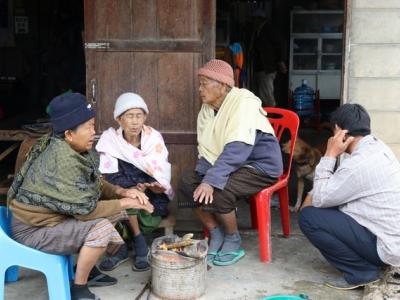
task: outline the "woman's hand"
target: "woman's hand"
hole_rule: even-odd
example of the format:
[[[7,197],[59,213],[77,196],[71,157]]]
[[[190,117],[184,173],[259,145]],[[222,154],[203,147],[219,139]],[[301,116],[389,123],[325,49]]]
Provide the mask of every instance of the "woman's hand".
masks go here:
[[[149,202],[148,202],[144,204],[141,203],[138,198],[134,198],[126,197],[128,198],[123,198],[119,200],[122,209],[131,209],[129,208],[137,209],[141,209],[145,210],[150,213],[151,213],[155,210],[154,209],[153,205]]]
[[[153,193],[160,194],[165,192],[166,190],[160,183],[156,182],[151,182],[153,183],[146,183],[142,184],[147,188],[150,189]]]
[[[132,188],[128,189],[124,189],[122,193],[121,192],[121,196],[134,199],[138,199],[140,203],[141,204],[143,205],[149,203],[149,198],[141,191],[135,188]]]
[[[137,189],[142,192],[146,192],[145,191],[147,188],[144,183],[139,183],[136,185],[136,189]]]

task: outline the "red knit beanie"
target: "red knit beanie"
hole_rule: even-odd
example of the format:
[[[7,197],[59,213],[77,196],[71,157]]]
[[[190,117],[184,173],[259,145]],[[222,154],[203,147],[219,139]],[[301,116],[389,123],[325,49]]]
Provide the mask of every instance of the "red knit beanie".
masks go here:
[[[226,62],[222,60],[214,59],[213,59],[208,62],[201,68],[199,69],[198,74],[215,80],[219,82],[224,83],[231,87],[235,86],[234,85],[234,81],[233,70],[231,66]]]

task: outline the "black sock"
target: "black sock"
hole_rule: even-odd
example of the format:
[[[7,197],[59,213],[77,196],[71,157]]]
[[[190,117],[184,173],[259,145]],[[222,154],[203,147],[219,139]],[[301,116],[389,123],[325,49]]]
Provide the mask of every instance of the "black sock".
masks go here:
[[[89,299],[96,299],[96,295],[92,293],[89,289],[87,284],[82,285],[73,283],[70,289],[71,293],[71,298],[72,300],[84,298]]]
[[[87,287],[87,284],[78,284],[74,283],[71,285],[71,289],[77,290],[81,289],[85,289],[83,288]]]

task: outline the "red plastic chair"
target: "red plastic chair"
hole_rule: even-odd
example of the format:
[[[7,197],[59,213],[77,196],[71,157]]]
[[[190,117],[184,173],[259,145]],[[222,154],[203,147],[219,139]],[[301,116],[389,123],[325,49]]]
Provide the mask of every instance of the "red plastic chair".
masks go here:
[[[290,152],[288,164],[284,171],[283,175],[279,178],[278,182],[271,186],[250,197],[250,201],[252,225],[254,229],[258,228],[259,236],[260,258],[261,262],[270,262],[272,258],[270,227],[270,198],[274,192],[278,192],[280,204],[280,209],[281,221],[283,229],[283,233],[285,237],[289,237],[290,233],[289,206],[288,185],[295,142],[297,137],[299,125],[299,118],[297,114],[289,110],[271,107],[267,107],[263,109],[268,113],[268,118],[274,129],[277,139],[280,140],[283,132],[287,129],[290,134]],[[271,114],[272,114],[278,117],[272,117]]]

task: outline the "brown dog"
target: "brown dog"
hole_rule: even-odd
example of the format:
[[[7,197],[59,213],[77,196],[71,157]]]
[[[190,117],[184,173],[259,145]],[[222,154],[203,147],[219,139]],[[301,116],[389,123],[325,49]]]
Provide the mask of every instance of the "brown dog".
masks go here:
[[[297,186],[297,199],[294,208],[289,209],[292,211],[298,211],[302,203],[302,197],[304,189],[304,181],[305,179],[313,181],[315,168],[319,162],[322,156],[321,151],[317,148],[311,146],[301,139],[297,137],[296,143],[294,149],[293,160],[297,164],[296,173],[298,181]],[[288,143],[283,144],[282,149],[283,152],[289,154],[290,152],[290,142],[286,142]]]

